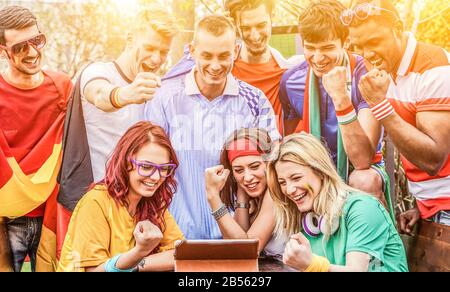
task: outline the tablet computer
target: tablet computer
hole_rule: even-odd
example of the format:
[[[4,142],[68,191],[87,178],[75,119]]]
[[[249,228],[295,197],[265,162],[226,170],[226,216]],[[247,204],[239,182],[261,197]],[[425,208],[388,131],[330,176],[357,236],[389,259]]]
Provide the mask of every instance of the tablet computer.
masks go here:
[[[243,239],[241,240],[185,240],[177,241],[175,245],[175,271],[184,272],[258,272],[258,239]]]

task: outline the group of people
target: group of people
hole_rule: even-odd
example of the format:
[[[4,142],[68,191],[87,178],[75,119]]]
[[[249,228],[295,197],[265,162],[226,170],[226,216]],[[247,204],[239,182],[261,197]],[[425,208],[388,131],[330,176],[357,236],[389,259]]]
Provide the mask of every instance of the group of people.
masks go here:
[[[20,271],[26,256],[30,259],[33,271],[99,271],[116,272],[173,270],[175,241],[185,239],[258,239],[260,254],[278,259],[297,271],[409,271],[404,248],[397,229],[410,235],[419,218],[450,226],[450,64],[450,55],[442,48],[418,42],[411,33],[405,31],[396,9],[389,0],[362,1],[347,10],[338,0],[313,0],[300,14],[298,23],[304,54],[287,59],[269,45],[276,0],[226,0],[223,6],[228,15],[208,15],[197,23],[192,42],[186,46],[184,57],[161,78],[157,73],[167,58],[177,27],[175,18],[163,8],[155,5],[141,12],[126,37],[126,47],[115,61],[90,63],[80,74],[74,85],[66,75],[40,69],[41,58],[46,39],[31,11],[16,5],[0,9],[0,49],[9,66],[0,76],[0,218],[0,269],[10,262],[14,271]],[[401,154],[411,193],[415,196],[417,207],[395,218],[389,192],[389,177],[384,168],[382,145],[384,134],[388,135]]]

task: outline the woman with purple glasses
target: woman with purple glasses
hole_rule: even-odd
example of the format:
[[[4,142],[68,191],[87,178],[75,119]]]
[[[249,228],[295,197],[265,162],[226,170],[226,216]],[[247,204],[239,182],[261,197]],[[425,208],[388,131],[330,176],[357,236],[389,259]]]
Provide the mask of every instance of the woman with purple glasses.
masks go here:
[[[121,139],[108,162],[104,180],[94,185],[91,189],[79,202],[72,216],[64,244],[59,264],[59,271],[101,271],[111,272],[156,271],[172,270],[174,265],[173,256],[174,244],[176,240],[183,239],[183,235],[168,209],[176,189],[174,173],[178,165],[178,160],[169,140],[161,128],[146,122],[140,122],[129,129]]]

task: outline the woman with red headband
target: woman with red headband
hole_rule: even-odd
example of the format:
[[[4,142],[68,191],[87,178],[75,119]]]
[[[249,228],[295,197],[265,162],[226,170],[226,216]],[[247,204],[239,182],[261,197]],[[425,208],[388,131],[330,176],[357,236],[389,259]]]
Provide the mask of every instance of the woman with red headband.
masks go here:
[[[155,271],[172,270],[174,266],[173,253],[175,240],[183,239],[183,235],[168,210],[169,205],[176,190],[176,183],[174,179],[174,172],[178,165],[178,161],[170,142],[162,129],[147,122],[140,122],[129,129],[121,139],[108,162],[104,180],[94,186],[79,202],[73,213],[63,248],[59,265],[59,271],[103,271],[110,272]]]
[[[259,239],[259,250],[264,250],[266,255],[281,258],[284,248],[284,240],[271,240],[273,230],[275,225],[273,207],[273,202],[267,188],[266,169],[266,157],[270,152],[272,143],[266,131],[261,129],[242,129],[233,133],[225,144],[221,154],[221,165],[206,170],[206,185],[208,201],[214,216],[218,224],[224,239],[239,239],[254,238]],[[234,217],[229,213],[230,209],[234,213]]]

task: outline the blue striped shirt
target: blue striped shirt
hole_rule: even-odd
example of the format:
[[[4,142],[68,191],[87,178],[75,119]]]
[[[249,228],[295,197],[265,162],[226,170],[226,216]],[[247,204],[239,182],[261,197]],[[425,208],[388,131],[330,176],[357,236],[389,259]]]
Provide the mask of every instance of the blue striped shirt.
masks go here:
[[[209,101],[206,97],[202,96],[195,81],[194,69],[188,73],[164,80],[154,99],[145,105],[145,119],[157,124],[164,128],[169,137],[177,155],[180,164],[176,174],[178,189],[170,206],[170,210],[187,239],[218,239],[222,237],[219,228],[212,215],[206,198],[204,173],[206,168],[218,165],[220,153],[227,138],[236,130],[243,128],[262,128],[268,131],[272,139],[276,140],[280,139],[279,133],[276,127],[276,120],[272,106],[262,91],[242,81],[238,80],[229,74],[223,95]]]

